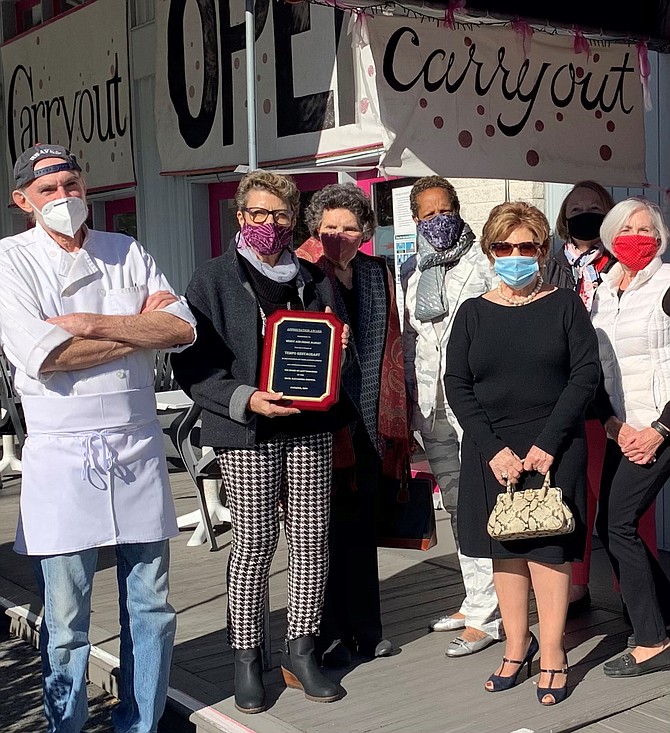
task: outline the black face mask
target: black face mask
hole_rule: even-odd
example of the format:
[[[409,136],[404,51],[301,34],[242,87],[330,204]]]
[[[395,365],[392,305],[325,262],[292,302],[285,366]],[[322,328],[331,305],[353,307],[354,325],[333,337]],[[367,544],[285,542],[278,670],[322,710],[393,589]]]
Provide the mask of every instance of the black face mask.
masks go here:
[[[567,219],[567,226],[568,232],[571,237],[584,241],[591,241],[599,238],[599,233],[600,227],[604,219],[604,215],[596,212],[586,212],[578,214]]]

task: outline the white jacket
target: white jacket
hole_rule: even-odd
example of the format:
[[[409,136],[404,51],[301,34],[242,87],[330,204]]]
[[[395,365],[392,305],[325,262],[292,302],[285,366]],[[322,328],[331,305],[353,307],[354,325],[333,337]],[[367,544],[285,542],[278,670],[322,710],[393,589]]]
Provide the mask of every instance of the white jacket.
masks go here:
[[[596,292],[592,313],[592,321],[598,336],[600,357],[605,379],[605,387],[617,417],[637,429],[648,427],[653,420],[657,420],[670,396],[670,319],[662,309],[663,296],[670,287],[670,266],[657,257],[648,266],[638,273],[619,298],[618,289],[623,273],[621,265],[617,263],[608,273],[602,274],[603,282]]]
[[[492,289],[494,276],[493,268],[476,242],[461,259],[457,265],[446,273],[446,291],[449,308],[447,315],[441,320],[422,322],[415,318],[416,294],[420,273],[418,269],[416,256],[411,257],[401,266],[401,280],[404,296],[403,346],[406,384],[408,388],[408,397],[412,406],[412,429],[428,433],[432,432],[436,405],[438,400],[438,389],[444,394],[443,380],[446,369],[446,349],[454,317],[461,303],[468,298],[477,297]]]

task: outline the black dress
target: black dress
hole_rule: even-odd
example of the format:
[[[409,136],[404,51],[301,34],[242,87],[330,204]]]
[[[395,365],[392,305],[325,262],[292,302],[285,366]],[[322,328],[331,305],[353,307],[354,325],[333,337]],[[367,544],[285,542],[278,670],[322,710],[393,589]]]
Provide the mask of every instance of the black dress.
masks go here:
[[[594,395],[600,372],[597,338],[580,298],[571,290],[559,289],[521,307],[502,306],[482,297],[466,300],[456,314],[448,345],[445,384],[448,401],[464,431],[461,452],[461,468],[458,508],[458,529],[463,555],[503,559],[515,557],[549,563],[561,563],[582,558],[585,539],[586,445],[584,430],[584,412]],[[490,539],[486,529],[487,519],[499,493],[504,490],[495,477],[488,463],[502,448],[509,447],[523,459],[533,444],[555,457],[551,472],[552,484],[560,487],[575,516],[576,527],[573,533],[558,537],[500,542]],[[518,488],[534,488],[541,485],[543,476],[533,472],[522,475]]]

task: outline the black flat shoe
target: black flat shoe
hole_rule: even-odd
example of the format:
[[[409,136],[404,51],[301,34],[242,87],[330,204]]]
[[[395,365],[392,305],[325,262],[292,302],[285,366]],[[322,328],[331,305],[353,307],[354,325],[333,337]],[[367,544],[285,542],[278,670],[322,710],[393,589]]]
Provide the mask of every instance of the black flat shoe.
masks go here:
[[[347,646],[343,641],[338,639],[333,642],[323,653],[321,659],[321,665],[330,668],[344,668],[350,666],[352,662],[352,654]]]
[[[368,643],[359,644],[358,649],[359,653],[364,657],[368,659],[372,659],[382,657],[387,657],[392,655],[394,650],[393,644],[387,639],[381,639],[375,644],[366,644]]]
[[[591,597],[588,587],[586,593],[580,598],[574,601],[570,602],[568,606],[567,617],[572,618],[576,617],[588,611],[591,606]]]
[[[631,653],[627,653],[615,659],[604,664],[603,669],[605,676],[612,677],[633,677],[660,671],[670,670],[670,645],[663,650],[648,660],[641,662],[637,662]]]

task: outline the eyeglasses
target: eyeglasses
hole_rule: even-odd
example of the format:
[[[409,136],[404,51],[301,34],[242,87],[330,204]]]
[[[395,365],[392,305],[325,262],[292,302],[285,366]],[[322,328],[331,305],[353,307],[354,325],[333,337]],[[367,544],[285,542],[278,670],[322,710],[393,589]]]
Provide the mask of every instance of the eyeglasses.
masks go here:
[[[269,216],[272,215],[274,222],[281,226],[289,226],[293,219],[293,212],[289,210],[269,210],[262,208],[243,208],[242,211],[248,214],[254,224],[261,224],[265,223]]]
[[[497,257],[506,257],[511,255],[515,248],[518,249],[521,256],[533,257],[537,255],[541,248],[541,245],[534,242],[523,242],[514,244],[506,242],[495,242],[490,245],[490,248]]]

